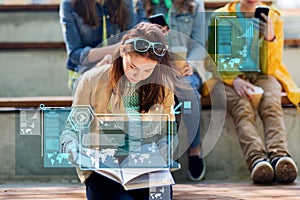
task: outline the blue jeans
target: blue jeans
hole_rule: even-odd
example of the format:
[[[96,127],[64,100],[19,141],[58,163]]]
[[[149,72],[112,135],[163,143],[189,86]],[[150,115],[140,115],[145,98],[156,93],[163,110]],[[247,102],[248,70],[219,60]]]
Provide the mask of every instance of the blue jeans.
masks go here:
[[[195,95],[196,95],[196,99],[194,98],[189,98],[188,93],[188,92],[179,89],[179,93],[183,95],[181,95],[177,96],[178,101],[181,102],[187,101],[191,101],[191,105],[198,105],[199,107],[199,113],[195,113],[195,110],[198,110],[196,109],[191,109],[191,113],[186,115],[183,107],[182,110],[181,114],[184,115],[183,120],[186,125],[189,142],[191,148],[194,148],[200,145],[201,139],[200,141],[200,119],[201,103],[200,99],[201,97],[200,93],[202,86],[202,81],[198,73],[194,72],[193,75],[189,76],[185,76],[185,78],[189,83],[193,90]],[[195,119],[199,121],[199,126],[197,127],[193,126],[194,122]],[[197,129],[196,131],[193,129]]]
[[[104,199],[115,200],[150,200],[151,198],[149,194],[150,194],[150,192],[149,188],[138,189],[132,190],[125,190],[122,185],[95,172],[93,172],[90,176],[85,182],[86,188],[86,196],[88,200],[97,200]],[[168,200],[172,199],[172,187],[170,186],[164,186],[164,191],[170,191],[165,193],[167,197],[162,197],[163,200]]]

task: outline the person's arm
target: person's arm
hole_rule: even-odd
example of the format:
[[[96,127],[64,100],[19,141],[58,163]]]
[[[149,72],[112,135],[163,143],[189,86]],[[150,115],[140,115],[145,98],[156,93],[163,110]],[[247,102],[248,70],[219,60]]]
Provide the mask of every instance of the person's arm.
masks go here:
[[[279,16],[274,13],[270,12],[270,14],[268,18],[267,17],[268,22],[265,26],[265,31],[263,43],[262,47],[260,49],[260,58],[261,62],[262,72],[267,74],[271,74],[275,72],[278,66],[281,66],[283,53],[284,38],[283,29],[283,22],[280,18]]]
[[[102,59],[107,55],[112,55],[112,54],[116,48],[121,44],[119,43],[117,43],[115,44],[103,47],[95,48],[90,49],[88,56],[87,63],[91,63],[98,62]]]
[[[74,15],[74,9],[72,8],[71,1],[69,0],[62,0],[60,4],[60,9],[59,13],[61,26],[62,26],[62,30],[68,56],[73,63],[80,65],[85,59],[91,47],[87,46],[84,46],[79,29],[76,22]]]
[[[71,5],[70,0],[63,0],[60,5],[60,22],[62,26],[64,39],[68,55],[72,62],[76,64],[81,66],[99,62],[107,55],[111,55],[116,48],[120,44],[118,43],[103,47],[97,47],[93,48],[84,44],[81,38],[82,38],[81,34],[74,17],[74,10]],[[106,65],[108,63],[105,61]]]
[[[205,24],[205,17],[204,2],[202,0],[198,1],[197,0],[198,5],[196,10],[194,14],[193,13],[194,18],[194,22],[192,31],[191,36],[190,36],[192,40],[190,40],[188,48],[189,50],[188,56],[187,60],[201,60],[205,58],[206,57],[205,48],[205,29],[206,31]]]
[[[194,15],[194,22],[190,40],[188,46],[189,51],[187,61],[189,62],[187,63],[193,71],[193,69],[198,72],[198,73],[203,80],[204,76],[204,71],[203,61],[207,55],[205,48],[205,35],[206,31],[205,20],[205,15],[204,4],[203,0],[199,0],[200,1],[197,1],[198,5]],[[186,72],[185,75],[190,75],[194,72],[192,72],[186,68]]]
[[[66,127],[65,128],[60,138],[61,152],[69,154],[69,161],[70,161],[74,164],[76,164],[76,161],[78,153],[78,148],[79,144],[78,137],[79,132],[76,130],[74,128],[70,121],[67,121]],[[87,79],[85,75],[83,75],[83,77],[79,83],[78,88],[77,86],[76,92],[73,99],[72,107],[74,108],[74,106],[79,105],[91,105],[90,99],[91,92],[91,88],[89,80]]]

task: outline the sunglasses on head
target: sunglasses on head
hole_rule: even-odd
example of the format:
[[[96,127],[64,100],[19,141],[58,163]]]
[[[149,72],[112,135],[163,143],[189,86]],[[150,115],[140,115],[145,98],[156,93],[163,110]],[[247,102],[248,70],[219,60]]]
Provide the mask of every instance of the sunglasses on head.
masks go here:
[[[149,50],[149,49],[151,46],[155,55],[160,56],[160,57],[165,55],[167,51],[168,46],[160,42],[151,42],[145,39],[139,38],[130,38],[132,39],[127,39],[124,43],[124,44],[128,44],[133,42],[133,46],[135,51],[142,53],[143,53]]]

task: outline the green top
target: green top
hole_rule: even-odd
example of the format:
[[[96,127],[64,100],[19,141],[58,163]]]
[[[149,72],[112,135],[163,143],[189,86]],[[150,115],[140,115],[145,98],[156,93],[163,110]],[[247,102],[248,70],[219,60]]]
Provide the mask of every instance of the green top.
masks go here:
[[[137,113],[139,109],[139,98],[138,96],[136,84],[132,83],[130,83],[129,80],[126,84],[126,88],[125,93],[122,97],[123,102],[125,109],[127,113]]]

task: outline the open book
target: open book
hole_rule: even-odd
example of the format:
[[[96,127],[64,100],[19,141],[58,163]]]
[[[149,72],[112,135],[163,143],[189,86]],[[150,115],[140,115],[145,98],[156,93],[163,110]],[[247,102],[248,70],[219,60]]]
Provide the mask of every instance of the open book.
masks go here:
[[[96,171],[96,172],[113,180],[120,183],[125,189],[126,190],[137,189],[141,188],[154,187],[169,185],[175,184],[174,180],[169,170],[170,169],[164,168],[159,169],[149,168],[118,168],[120,169],[112,168],[108,168],[104,169],[101,169]]]
[[[98,126],[96,130],[85,133],[79,134],[79,149],[78,164],[81,170],[92,170],[117,182],[123,185],[125,189],[133,189],[149,187],[169,185],[174,183],[170,170],[172,159],[171,149],[174,149],[172,139],[173,139],[170,124],[169,116],[165,114],[97,114],[96,117]],[[173,168],[180,168],[178,165]]]
[[[160,153],[158,147],[155,143],[150,144],[145,144],[136,150],[129,153],[128,156],[118,156],[118,149],[109,149],[111,148],[96,150],[92,149],[82,148],[78,157],[77,163],[82,170],[93,170],[102,175],[121,184],[126,190],[150,187],[155,187],[168,185],[175,184],[175,183],[170,171],[170,166],[174,169],[179,169],[180,167],[178,163],[173,162],[171,166],[167,163],[165,159]]]

